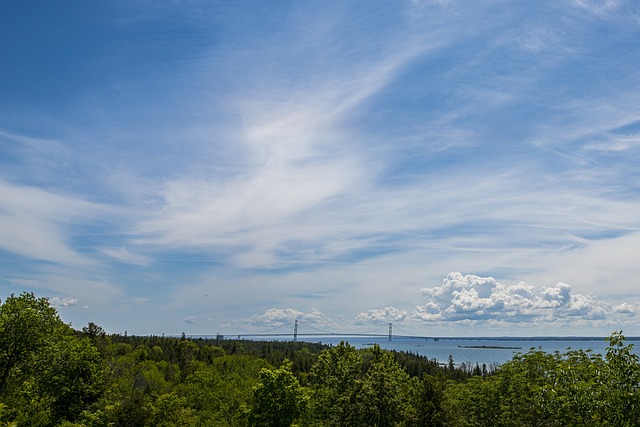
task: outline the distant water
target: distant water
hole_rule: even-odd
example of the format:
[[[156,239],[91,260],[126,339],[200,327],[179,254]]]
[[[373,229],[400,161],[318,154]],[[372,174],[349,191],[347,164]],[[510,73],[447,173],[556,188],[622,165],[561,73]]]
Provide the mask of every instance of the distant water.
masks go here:
[[[395,337],[390,341],[385,337],[331,337],[299,338],[300,341],[319,342],[326,344],[338,345],[342,340],[357,348],[367,348],[376,343],[383,349],[410,352],[434,359],[441,363],[447,363],[451,354],[457,366],[463,363],[473,366],[485,364],[489,367],[498,366],[512,359],[515,354],[528,352],[531,348],[540,349],[548,353],[558,351],[562,353],[568,350],[590,349],[595,353],[605,355],[608,344],[604,338],[553,337],[545,338],[450,338],[435,340],[431,338]],[[640,355],[640,346],[639,339],[635,337],[627,340],[625,344],[634,344],[634,353]]]

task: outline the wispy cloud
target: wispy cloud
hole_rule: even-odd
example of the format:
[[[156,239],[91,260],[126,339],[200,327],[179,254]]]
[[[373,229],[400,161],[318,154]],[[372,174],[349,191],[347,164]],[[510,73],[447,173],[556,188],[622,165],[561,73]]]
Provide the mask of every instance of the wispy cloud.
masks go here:
[[[0,219],[3,225],[0,229],[0,248],[34,259],[67,264],[85,264],[95,262],[88,257],[75,251],[70,243],[72,235],[72,224],[78,221],[86,221],[105,211],[103,206],[93,203],[87,202],[72,196],[59,195],[49,191],[38,188],[12,184],[5,181],[0,181]]]
[[[572,0],[572,3],[576,6],[585,10],[595,15],[600,16],[604,15],[608,12],[614,10],[624,3],[623,1],[619,0]]]
[[[119,248],[105,248],[101,249],[101,252],[119,261],[126,263],[143,266],[147,266],[153,263],[153,259],[150,257],[133,253],[129,251],[126,247],[123,246]]]

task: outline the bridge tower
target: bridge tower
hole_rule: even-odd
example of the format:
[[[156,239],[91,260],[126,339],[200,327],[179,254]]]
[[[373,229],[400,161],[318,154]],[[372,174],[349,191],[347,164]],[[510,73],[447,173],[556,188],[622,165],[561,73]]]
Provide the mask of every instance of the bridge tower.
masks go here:
[[[296,318],[294,326],[294,331],[293,340],[294,342],[297,341],[298,327],[298,321]]]
[[[388,341],[392,341],[392,323],[389,323],[389,328]]]

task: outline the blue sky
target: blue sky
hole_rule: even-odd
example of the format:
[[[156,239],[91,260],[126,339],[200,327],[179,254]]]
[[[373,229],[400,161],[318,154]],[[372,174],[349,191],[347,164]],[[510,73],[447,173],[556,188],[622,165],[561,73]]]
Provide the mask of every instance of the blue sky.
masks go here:
[[[63,2],[4,2],[0,7],[0,284],[3,297],[26,290],[51,299],[64,320],[79,328],[93,320],[108,331],[141,334],[203,334],[256,332],[279,327],[286,332],[298,318],[301,332],[317,329],[339,331],[386,330],[388,321],[403,330],[423,335],[563,335],[606,334],[622,328],[629,335],[638,335],[640,302],[640,6],[633,0],[465,1],[460,0],[340,1],[129,1]]]

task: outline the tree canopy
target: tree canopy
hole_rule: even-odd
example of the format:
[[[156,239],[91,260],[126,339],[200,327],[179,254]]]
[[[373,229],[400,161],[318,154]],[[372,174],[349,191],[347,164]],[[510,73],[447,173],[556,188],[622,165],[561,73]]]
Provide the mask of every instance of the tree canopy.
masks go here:
[[[548,353],[535,349],[516,356],[496,370],[457,368],[453,361],[443,366],[422,356],[381,350],[379,346],[359,350],[345,342],[332,347],[296,342],[266,342],[107,335],[101,327],[91,322],[78,332],[62,321],[46,299],[26,293],[9,296],[0,306],[0,425],[59,427],[234,426],[499,426],[640,426],[640,362],[621,331],[609,336],[605,355],[582,350]]]

